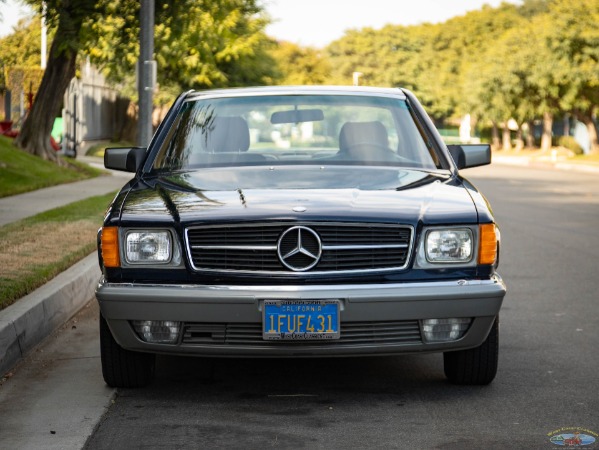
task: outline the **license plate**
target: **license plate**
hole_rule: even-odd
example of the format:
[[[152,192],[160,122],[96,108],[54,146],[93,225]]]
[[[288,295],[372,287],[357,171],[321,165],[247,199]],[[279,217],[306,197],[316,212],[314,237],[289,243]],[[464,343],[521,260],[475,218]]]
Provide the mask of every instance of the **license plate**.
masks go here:
[[[263,310],[263,340],[325,340],[336,339],[340,338],[339,313],[340,308],[338,300],[265,300]]]

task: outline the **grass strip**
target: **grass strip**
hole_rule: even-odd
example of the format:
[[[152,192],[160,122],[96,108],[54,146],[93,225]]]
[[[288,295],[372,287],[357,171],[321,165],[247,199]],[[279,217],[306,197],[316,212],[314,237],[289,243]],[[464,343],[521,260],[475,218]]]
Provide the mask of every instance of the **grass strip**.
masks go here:
[[[56,185],[92,178],[102,174],[101,170],[79,162],[71,158],[62,158],[68,165],[63,167],[25,152],[15,147],[10,139],[0,136],[0,198],[18,194]]]
[[[3,309],[47,282],[92,252],[96,247],[96,233],[102,223],[104,214],[115,193],[93,197],[61,207],[0,227],[0,309]]]

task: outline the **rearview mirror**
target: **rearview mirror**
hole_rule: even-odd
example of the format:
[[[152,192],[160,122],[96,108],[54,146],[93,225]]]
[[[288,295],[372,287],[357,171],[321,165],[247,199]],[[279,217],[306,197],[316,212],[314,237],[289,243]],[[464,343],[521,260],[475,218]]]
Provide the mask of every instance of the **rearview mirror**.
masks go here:
[[[491,147],[487,144],[463,144],[461,145],[447,145],[447,147],[458,169],[458,170],[468,168],[476,167],[491,164]]]
[[[274,112],[271,116],[271,124],[295,123],[304,122],[320,121],[324,120],[324,115],[322,110],[318,109],[309,109],[299,110],[295,110],[283,111]]]

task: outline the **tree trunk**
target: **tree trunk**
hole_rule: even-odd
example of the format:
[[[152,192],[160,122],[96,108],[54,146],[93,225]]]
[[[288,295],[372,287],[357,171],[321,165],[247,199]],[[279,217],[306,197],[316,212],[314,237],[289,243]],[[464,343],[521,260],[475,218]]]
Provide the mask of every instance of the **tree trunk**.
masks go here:
[[[553,114],[549,112],[545,112],[543,115],[543,131],[541,141],[541,150],[546,151],[550,150],[552,146],[552,136],[553,118]]]
[[[524,148],[523,131],[522,124],[519,124],[518,130],[517,130],[515,142],[516,144],[515,149],[516,151],[520,151]]]
[[[508,126],[507,122],[503,124],[502,133],[502,148],[504,151],[508,151],[512,149],[511,140],[511,132]]]
[[[60,111],[63,101],[64,94],[71,80],[75,74],[75,66],[77,53],[76,48],[79,41],[79,33],[83,19],[65,7],[61,12],[59,23],[49,54],[47,66],[33,104],[16,139],[15,144],[26,152],[36,155],[44,159],[56,162],[60,161],[50,143],[50,137],[54,122]]]
[[[494,150],[498,149],[500,148],[500,144],[499,133],[497,124],[494,120],[492,123],[492,146]]]
[[[597,128],[595,124],[591,119],[589,122],[585,124],[587,126],[587,130],[589,134],[590,142],[590,147],[591,145],[590,151],[595,154],[599,153],[599,138]]]
[[[590,153],[599,153],[599,138],[598,134],[597,127],[593,121],[591,113],[582,113],[577,115],[580,121],[585,124],[589,136],[590,146]]]
[[[534,128],[534,124],[533,121],[529,121],[528,123],[527,121],[527,129],[528,127],[526,138],[526,146],[529,148],[535,148]]]
[[[564,116],[563,120],[564,128],[563,135],[566,136],[570,136],[570,114],[566,113]]]

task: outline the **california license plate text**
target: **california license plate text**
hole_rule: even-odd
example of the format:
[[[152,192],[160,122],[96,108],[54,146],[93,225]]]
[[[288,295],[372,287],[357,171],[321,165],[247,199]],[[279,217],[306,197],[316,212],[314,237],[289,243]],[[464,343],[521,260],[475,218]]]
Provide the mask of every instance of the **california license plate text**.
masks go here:
[[[335,300],[282,301],[268,300],[264,302],[263,327],[263,338],[267,340],[276,340],[335,339],[339,338],[339,302]]]

